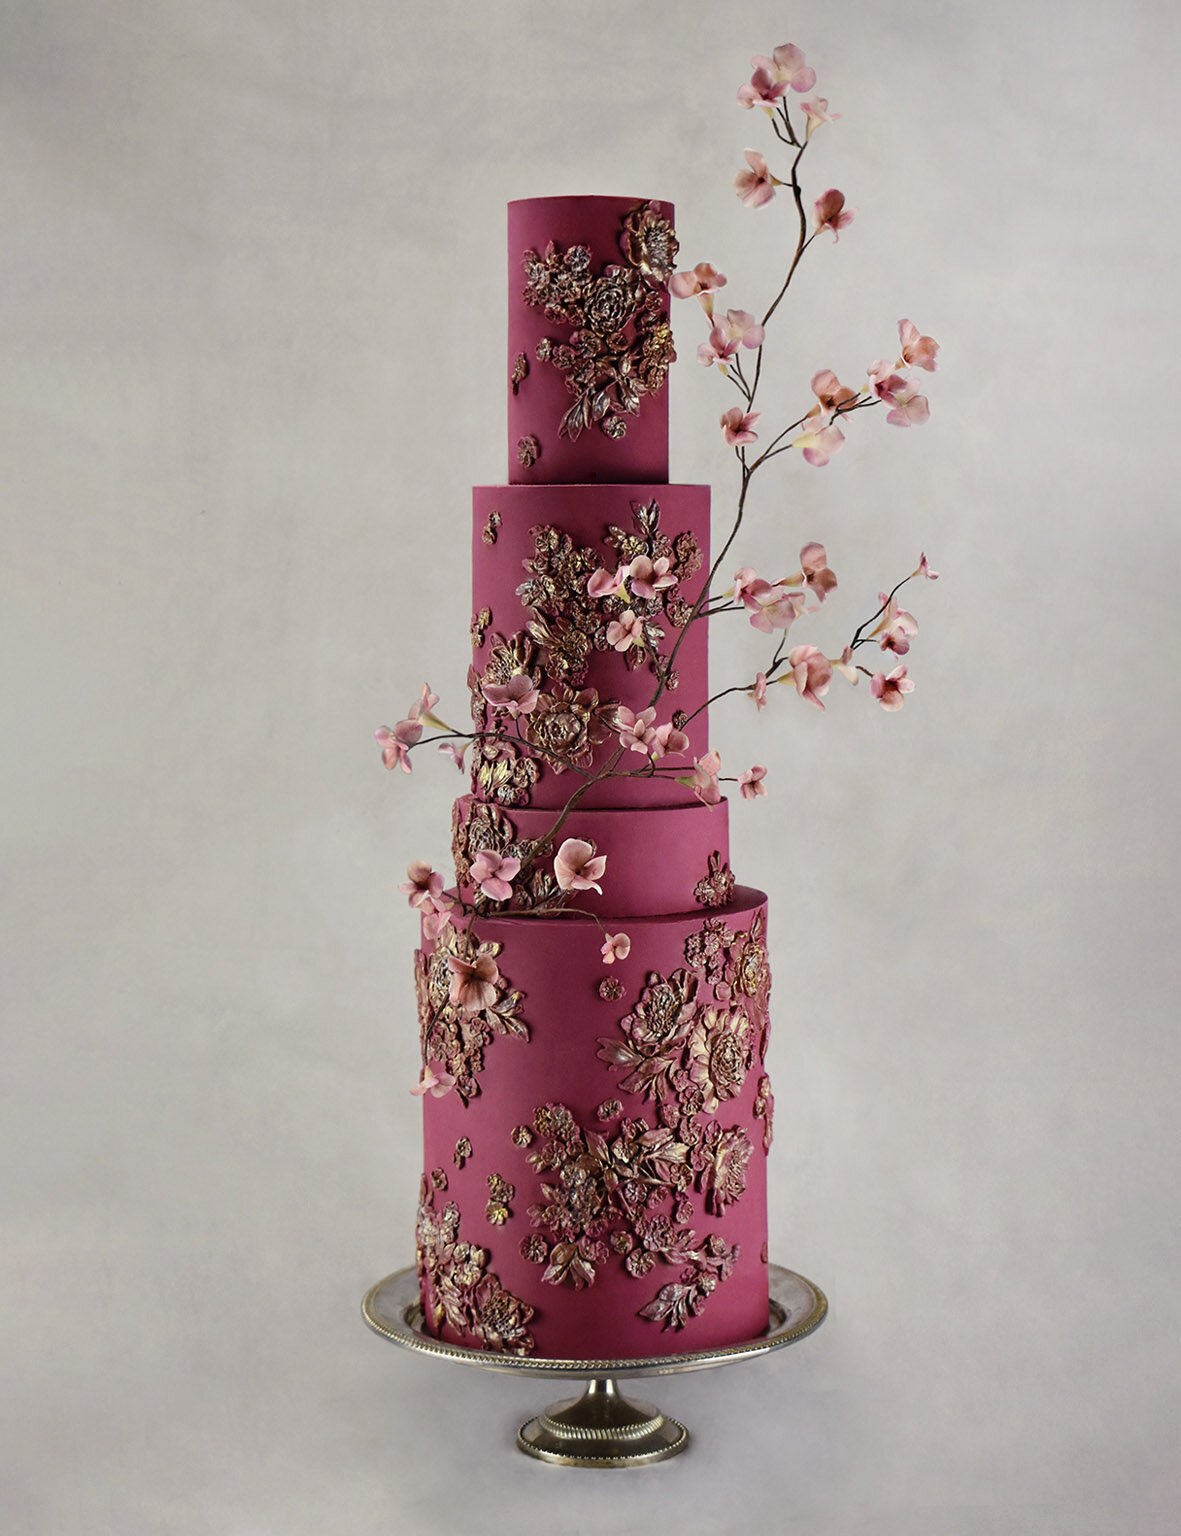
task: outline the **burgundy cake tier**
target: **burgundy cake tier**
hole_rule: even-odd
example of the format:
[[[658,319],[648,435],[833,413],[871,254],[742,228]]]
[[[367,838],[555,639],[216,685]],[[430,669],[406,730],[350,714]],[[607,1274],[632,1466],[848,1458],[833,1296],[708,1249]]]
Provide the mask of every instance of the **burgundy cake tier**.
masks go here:
[[[691,717],[685,727],[689,749],[660,759],[661,765],[690,771],[694,759],[708,751],[706,622],[684,626],[709,571],[709,487],[693,485],[625,485],[506,486],[474,488],[472,711],[478,728],[498,731],[500,739],[473,752],[473,791],[502,805],[562,807],[580,780],[544,749],[552,745],[584,771],[598,772],[619,748],[611,722],[616,704],[638,713],[650,706],[659,682],[654,663],[639,643],[621,651],[613,624],[627,625],[664,663],[679,646],[656,709],[655,725],[672,723],[675,711]],[[643,777],[644,757],[628,752],[618,766],[635,777],[607,779],[587,791],[582,806],[673,805],[692,801],[692,792],[666,773]],[[487,710],[481,684],[503,685],[516,674],[528,674],[542,688],[538,706],[514,719]],[[587,585],[596,572],[652,566],[652,580],[638,586],[630,574],[620,596],[592,599]]]
[[[728,803],[706,806],[695,800],[682,806],[644,808],[574,808],[555,837],[550,834],[557,816],[553,810],[533,808],[505,810],[467,794],[455,803],[453,848],[458,891],[466,903],[480,900],[470,877],[471,863],[484,848],[525,862],[536,843],[545,840],[549,851],[547,866],[563,838],[583,839],[608,861],[604,892],[578,891],[574,903],[581,911],[610,915],[613,922],[635,915],[667,914],[720,905],[729,899],[734,883],[729,868]],[[527,892],[515,892],[512,905],[529,905]]]
[[[668,477],[667,367],[673,358],[667,281],[676,255],[672,205],[633,198],[575,196],[529,199],[508,204],[508,371],[509,479],[515,483],[664,482]]]
[[[423,1099],[425,1170],[417,1235],[426,1324],[438,1337],[466,1346],[555,1358],[634,1358],[707,1349],[757,1336],[767,1327],[766,1156],[771,1137],[772,1102],[764,1069],[770,982],[765,945],[766,911],[763,893],[739,887],[731,903],[710,912],[630,918],[631,956],[604,968],[599,924],[584,916],[544,920],[521,915],[480,919],[473,934],[450,928],[438,943],[425,942],[416,957],[425,1052],[458,1078],[451,1092]],[[455,963],[481,970],[479,1006],[463,1012],[449,1001]]]

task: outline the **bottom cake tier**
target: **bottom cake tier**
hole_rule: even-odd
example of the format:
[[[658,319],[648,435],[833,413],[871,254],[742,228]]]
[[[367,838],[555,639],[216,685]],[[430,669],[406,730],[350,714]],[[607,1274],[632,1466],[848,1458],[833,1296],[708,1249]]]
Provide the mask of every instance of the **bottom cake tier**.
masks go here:
[[[604,964],[604,926],[585,915],[479,917],[471,931],[450,927],[415,956],[424,1059],[440,1082],[424,1099],[424,1172],[416,1238],[425,1325],[437,1337],[468,1347],[551,1358],[632,1359],[707,1349],[756,1337],[767,1327],[766,1156],[771,1141],[772,1101],[764,1064],[769,1025],[765,895],[740,886],[726,906],[685,914],[604,920],[606,931],[624,930],[632,942],[626,959]]]

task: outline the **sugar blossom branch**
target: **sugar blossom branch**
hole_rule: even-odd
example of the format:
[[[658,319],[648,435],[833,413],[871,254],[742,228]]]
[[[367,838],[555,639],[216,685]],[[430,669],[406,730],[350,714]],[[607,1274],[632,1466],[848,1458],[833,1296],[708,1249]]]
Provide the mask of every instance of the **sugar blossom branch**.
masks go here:
[[[578,739],[543,729],[556,700],[539,667],[526,657],[472,685],[476,730],[458,731],[434,712],[438,699],[427,685],[396,724],[376,731],[384,765],[410,773],[412,752],[432,743],[462,771],[470,748],[490,773],[530,756],[571,777],[574,788],[544,834],[509,847],[473,849],[453,891],[426,862],[411,863],[402,889],[433,942],[463,924],[469,937],[479,916],[522,904],[542,918],[579,910],[580,893],[611,891],[608,858],[582,837],[562,836],[565,823],[589,791],[606,778],[675,779],[710,809],[722,800],[721,784],[736,784],[744,801],[765,797],[769,774],[761,763],[725,777],[720,752],[711,749],[688,765],[690,720],[728,695],[743,694],[764,711],[778,683],[821,711],[835,675],[854,685],[867,678],[866,694],[886,712],[897,713],[916,684],[907,671],[919,621],[898,601],[902,587],[916,578],[937,579],[924,554],[910,573],[878,592],[877,605],[834,655],[807,634],[839,588],[825,545],[807,538],[783,575],[761,574],[732,553],[744,523],[752,478],[772,460],[792,450],[811,469],[823,469],[844,447],[850,417],[875,409],[888,426],[907,428],[925,424],[931,411],[917,378],[936,371],[939,345],[907,317],[898,321],[894,355],[869,362],[862,383],[843,383],[831,366],[815,366],[788,409],[761,398],[764,358],[772,325],[807,252],[819,239],[826,254],[847,235],[857,215],[837,186],[806,195],[799,172],[816,132],[838,121],[800,47],[786,43],[752,59],[752,75],[736,92],[741,108],[764,113],[772,130],[774,165],[760,149],[748,148],[732,185],[742,204],[759,217],[776,217],[785,207],[795,246],[765,308],[721,307],[727,276],[709,259],[668,275],[668,290],[677,300],[696,300],[705,323],[696,361],[721,379],[727,398],[718,420],[723,443],[734,455],[739,479],[733,523],[692,605],[678,594],[700,563],[700,551],[656,533],[660,508],[634,508],[642,535],[579,577],[579,598],[599,648],[615,651],[630,668],[648,667],[655,680],[646,708],[634,709],[565,687],[561,707],[582,722]],[[664,702],[680,647],[696,622],[743,615],[769,650],[750,676],[720,689],[689,716]],[[470,946],[451,960],[450,1002],[462,1013],[493,1006],[502,982],[490,952]],[[415,1094],[440,1096],[455,1085],[441,1063],[424,1058]],[[628,956],[629,935],[607,933],[600,922],[604,966]],[[670,648],[662,649],[666,620],[677,635]]]

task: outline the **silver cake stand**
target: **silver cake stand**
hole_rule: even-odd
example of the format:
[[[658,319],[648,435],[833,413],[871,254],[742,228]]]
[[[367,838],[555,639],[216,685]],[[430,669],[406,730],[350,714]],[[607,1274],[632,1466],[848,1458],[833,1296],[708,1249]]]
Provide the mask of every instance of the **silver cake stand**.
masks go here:
[[[618,1379],[672,1374],[732,1363],[786,1347],[816,1330],[827,1315],[827,1299],[811,1281],[781,1266],[769,1265],[769,1324],[766,1331],[752,1340],[704,1351],[639,1359],[589,1360],[518,1357],[459,1347],[426,1334],[416,1271],[412,1266],[389,1276],[372,1287],[362,1302],[362,1318],[377,1334],[416,1352],[489,1370],[586,1380],[582,1396],[558,1403],[521,1425],[517,1438],[518,1449],[545,1462],[581,1467],[632,1467],[655,1463],[684,1451],[690,1436],[685,1426],[648,1404],[626,1398],[617,1386]]]

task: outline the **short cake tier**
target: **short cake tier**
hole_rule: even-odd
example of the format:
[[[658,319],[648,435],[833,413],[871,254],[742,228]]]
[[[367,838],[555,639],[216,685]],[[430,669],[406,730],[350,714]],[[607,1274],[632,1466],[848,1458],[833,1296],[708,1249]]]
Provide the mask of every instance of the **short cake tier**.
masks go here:
[[[668,477],[668,393],[665,374],[673,353],[668,323],[667,242],[673,216],[672,204],[637,198],[573,196],[527,199],[508,204],[508,419],[509,479],[515,483],[664,482]],[[585,425],[567,420],[581,402],[606,412]],[[578,364],[566,349],[576,328],[582,341]]]
[[[425,1168],[418,1234],[420,1277],[428,1331],[457,1344],[546,1358],[627,1359],[707,1349],[755,1337],[767,1323],[766,1171],[773,1108],[765,1071],[769,985],[764,894],[741,887],[730,904],[713,912],[631,918],[629,958],[606,967],[600,955],[601,927],[589,918],[542,920],[525,915],[479,920],[472,935],[450,929],[417,955],[424,1052],[445,1091],[423,1097]]]
[[[688,751],[659,758],[658,767],[689,774],[694,759],[708,752],[707,624],[685,625],[707,579],[709,555],[709,486],[628,484],[611,485],[476,487],[473,492],[473,633],[472,706],[477,729],[497,734],[473,751],[473,791],[502,805],[563,806],[580,783],[579,773],[559,764],[563,757],[583,772],[597,773],[621,751],[613,723],[617,704],[638,714],[650,706],[659,681],[653,666],[640,645],[627,646],[618,626],[629,627],[666,660],[678,647],[668,682],[656,704],[655,727],[671,725],[676,711],[687,717]],[[624,750],[616,767],[627,776],[595,784],[580,801],[585,807],[688,803],[693,795],[668,772],[648,773],[644,756]],[[533,678],[540,694],[536,704],[516,716],[489,707],[483,689],[523,673]],[[636,589],[634,575],[620,597],[592,598],[586,586],[597,570],[617,571],[635,568],[653,596]]]
[[[558,812],[533,807],[505,810],[466,794],[455,803],[453,848],[458,888],[465,902],[471,903],[476,892],[470,876],[472,861],[485,849],[520,860],[526,867],[514,885],[513,906],[528,909],[553,900],[553,856],[566,838],[585,841],[607,860],[601,894],[590,889],[568,893],[565,906],[615,920],[637,915],[680,913],[726,904],[735,886],[729,868],[728,805],[725,799],[711,808],[696,802],[687,805],[622,809],[578,807],[570,813],[555,836],[551,834]],[[534,845],[544,839],[549,845],[530,869],[527,862]]]

